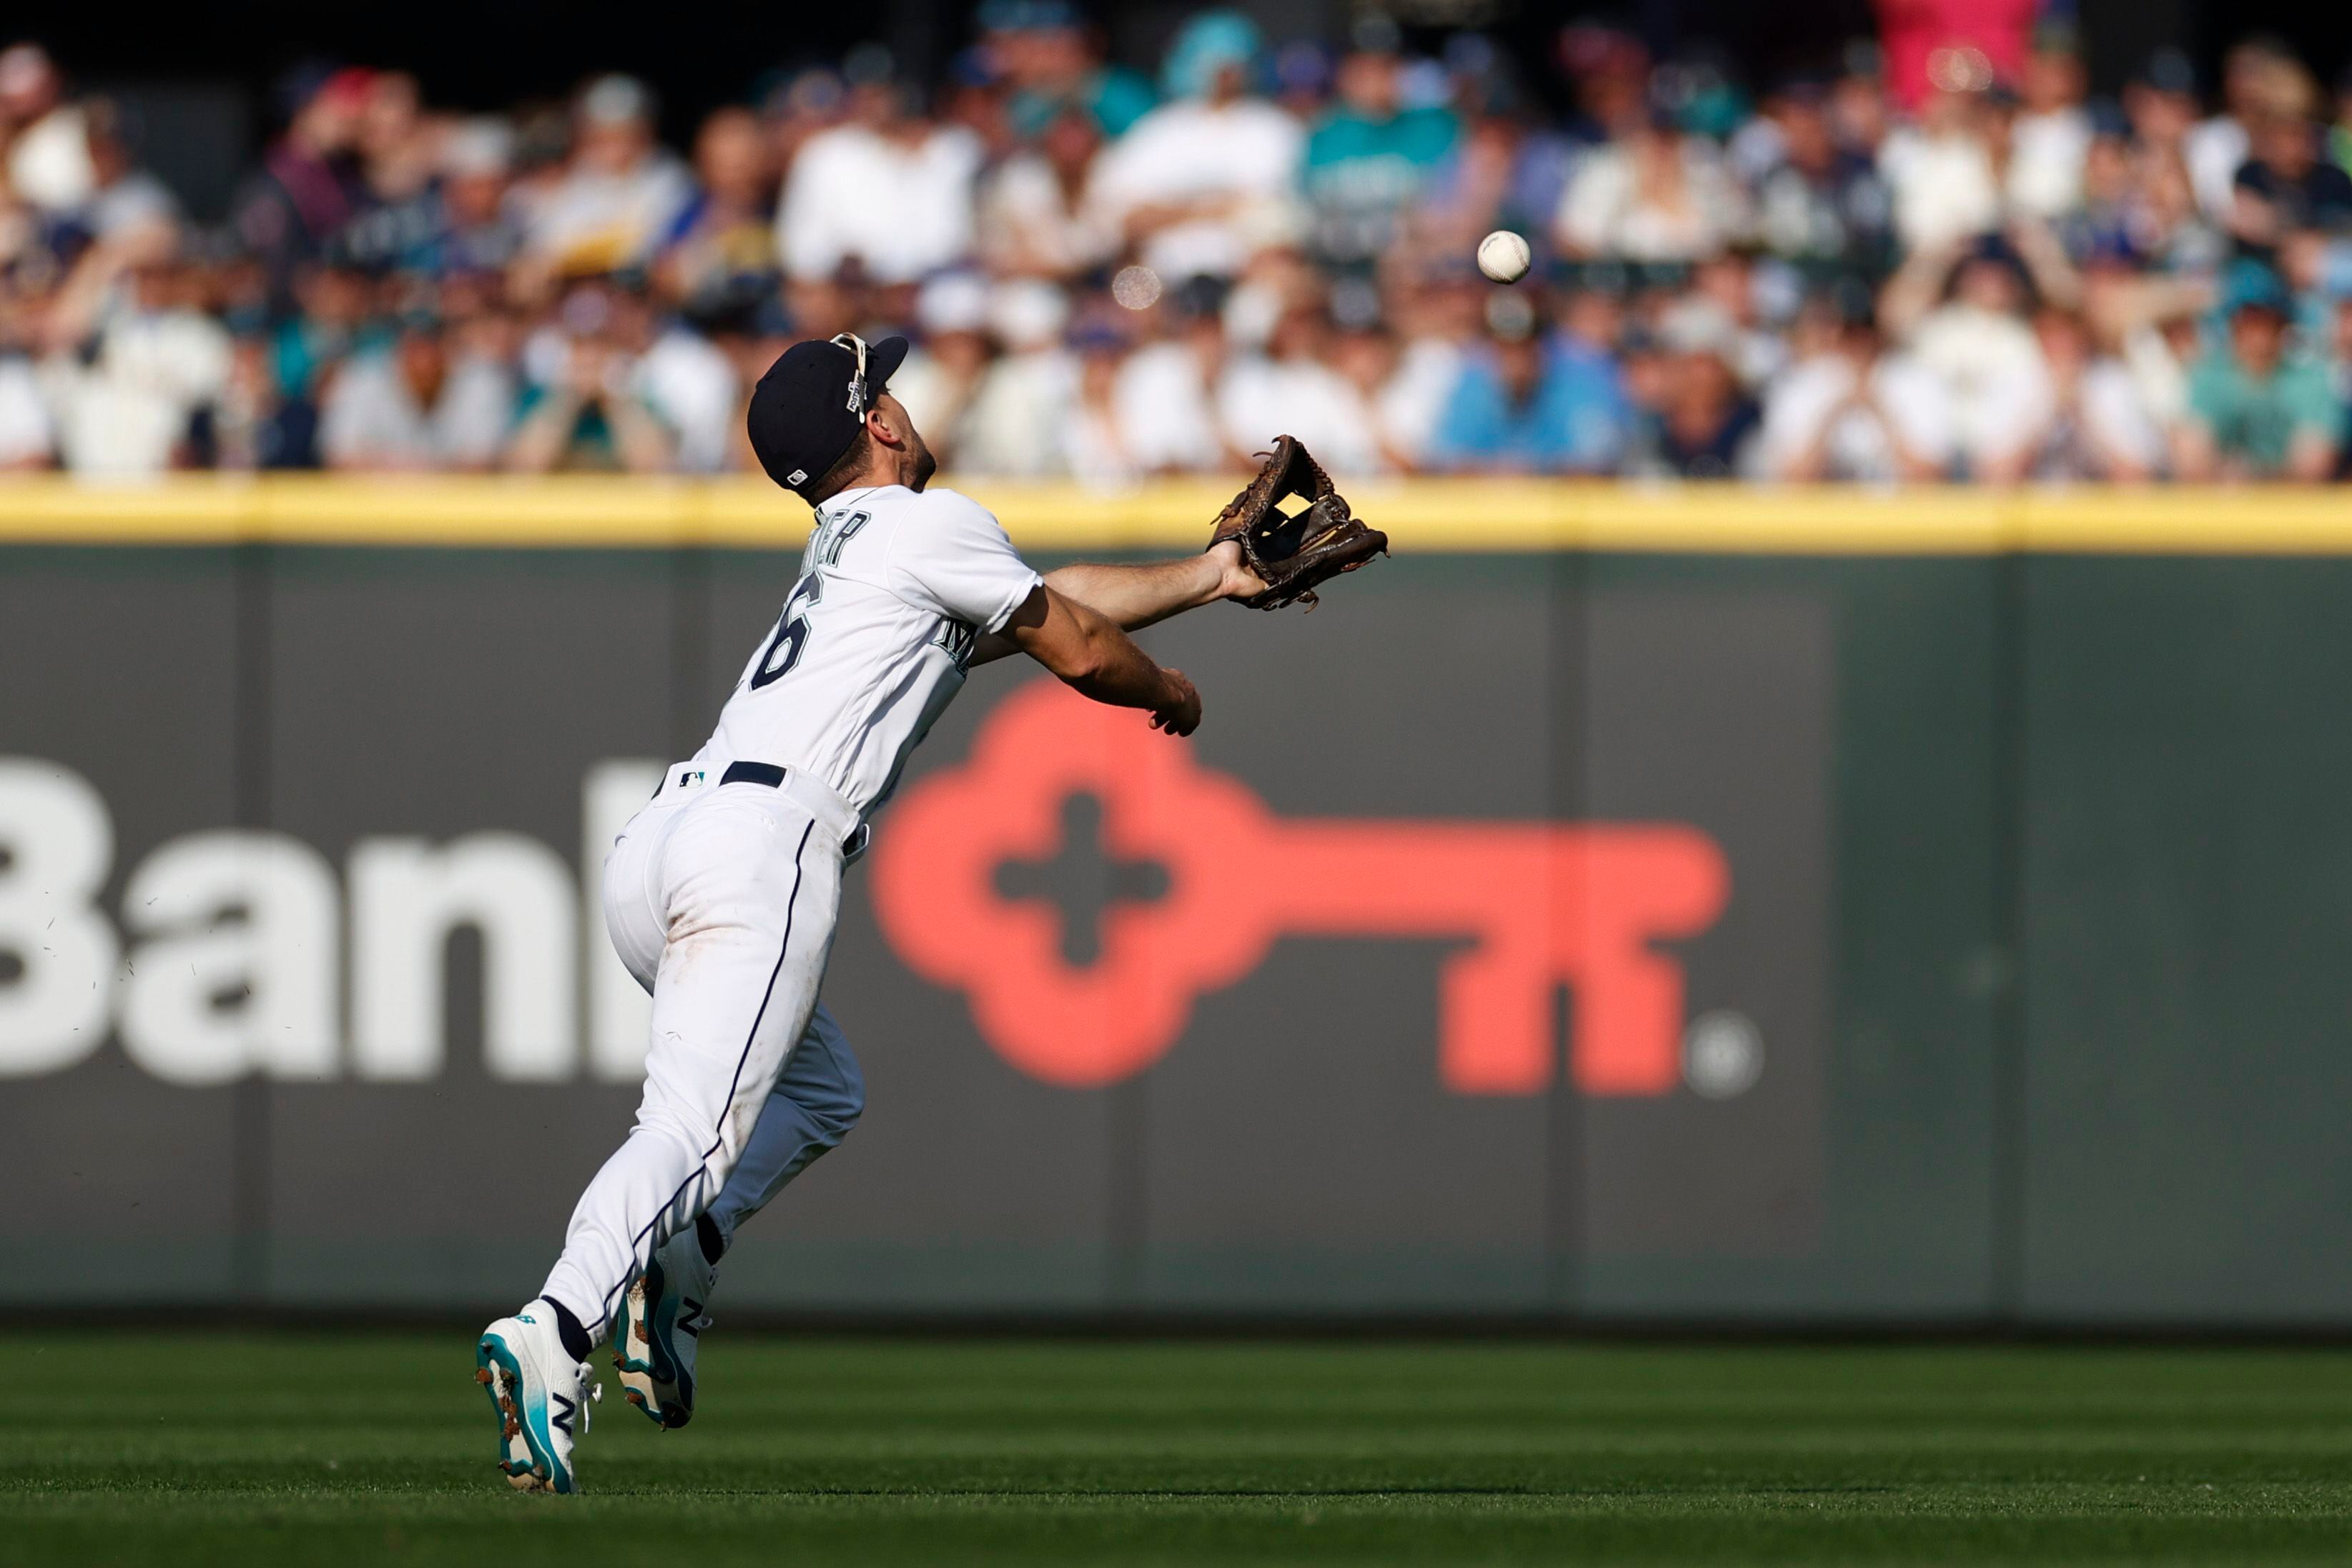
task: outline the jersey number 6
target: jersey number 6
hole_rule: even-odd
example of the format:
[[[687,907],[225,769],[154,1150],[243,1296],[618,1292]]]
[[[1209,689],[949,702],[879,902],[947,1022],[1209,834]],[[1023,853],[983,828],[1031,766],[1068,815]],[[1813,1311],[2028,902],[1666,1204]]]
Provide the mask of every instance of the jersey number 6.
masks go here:
[[[802,659],[810,631],[805,612],[822,598],[822,578],[814,571],[799,581],[786,601],[775,630],[749,683],[750,689],[759,689],[792,672]]]

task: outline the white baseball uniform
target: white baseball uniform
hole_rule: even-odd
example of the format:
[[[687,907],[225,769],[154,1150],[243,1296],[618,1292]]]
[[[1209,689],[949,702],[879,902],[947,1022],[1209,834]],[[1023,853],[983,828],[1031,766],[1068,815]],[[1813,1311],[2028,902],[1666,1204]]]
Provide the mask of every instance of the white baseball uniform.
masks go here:
[[[654,996],[645,1093],[632,1132],[583,1194],[544,1291],[600,1339],[629,1281],[658,1245],[718,1201],[727,1232],[845,1131],[860,1103],[855,1061],[817,998],[837,914],[845,862],[863,847],[866,821],[892,792],[907,758],[961,686],[977,638],[999,630],[1040,583],[992,513],[950,490],[917,492],[897,486],[848,490],[820,506],[797,580],[772,632],[746,667],[709,739],[690,761],[671,766],[658,792],[622,831],[606,861],[604,893],[608,927],[622,959]]]

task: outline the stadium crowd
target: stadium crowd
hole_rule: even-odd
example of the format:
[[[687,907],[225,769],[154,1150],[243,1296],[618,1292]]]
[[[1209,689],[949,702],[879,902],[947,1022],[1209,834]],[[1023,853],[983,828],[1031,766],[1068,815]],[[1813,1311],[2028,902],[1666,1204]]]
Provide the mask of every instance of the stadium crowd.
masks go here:
[[[2116,101],[2093,101],[2069,39],[2044,33],[2008,66],[1967,44],[1934,47],[1915,82],[1859,45],[1832,71],[1756,83],[1706,59],[1655,60],[1624,33],[1572,26],[1549,61],[1522,62],[1467,32],[1419,50],[1376,16],[1339,45],[1270,41],[1237,12],[1194,16],[1150,78],[1112,62],[1068,0],[987,0],[974,42],[939,83],[908,83],[879,47],[777,79],[759,100],[710,113],[681,152],[661,144],[650,89],[621,74],[504,116],[441,112],[401,72],[320,68],[285,84],[281,127],[222,225],[195,225],[142,162],[131,116],[73,85],[36,44],[0,52],[0,467],[127,476],[175,467],[700,472],[750,468],[740,413],[751,380],[794,338],[904,330],[919,346],[894,384],[951,468],[1113,485],[1160,473],[1229,470],[1286,429],[1339,469],[1884,481],[2338,477],[2352,359],[2352,82],[2328,99],[2307,66],[2266,40],[2239,45],[2210,92],[2178,53],[2153,58]],[[1531,238],[1538,269],[1516,288],[1489,285],[1470,262],[1479,236],[1504,226]]]

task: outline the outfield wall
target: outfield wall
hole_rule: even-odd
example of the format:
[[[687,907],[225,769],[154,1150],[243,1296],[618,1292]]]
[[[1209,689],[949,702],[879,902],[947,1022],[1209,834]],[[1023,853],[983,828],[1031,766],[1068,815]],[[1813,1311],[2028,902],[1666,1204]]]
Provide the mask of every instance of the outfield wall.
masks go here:
[[[866,1125],[748,1230],[728,1270],[730,1303],[844,1312],[1537,1313],[1620,1319],[2351,1326],[2352,733],[2352,511],[2330,494],[1885,495],[1453,484],[1367,489],[1359,504],[1402,548],[1303,615],[1211,609],[1146,634],[1204,691],[1208,723],[1188,747],[1097,715],[1010,664],[981,670],[922,751],[850,885],[825,996],[862,1054],[872,1095]],[[690,752],[792,581],[800,519],[772,491],[736,485],[268,482],[122,491],[36,484],[0,489],[0,1232],[42,1266],[0,1276],[0,1297],[23,1304],[469,1305],[523,1294],[541,1276],[577,1188],[627,1125],[644,1012],[596,929],[593,862],[667,760]],[[1222,497],[1212,485],[1135,493],[980,490],[1039,559],[1189,546]]]

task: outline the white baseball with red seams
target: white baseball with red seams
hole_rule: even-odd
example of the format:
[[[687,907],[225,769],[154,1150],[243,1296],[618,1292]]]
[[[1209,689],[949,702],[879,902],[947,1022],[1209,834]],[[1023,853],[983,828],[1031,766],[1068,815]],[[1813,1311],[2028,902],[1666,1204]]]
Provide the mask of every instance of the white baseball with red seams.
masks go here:
[[[1527,275],[1532,264],[1531,246],[1523,236],[1514,231],[1497,230],[1490,233],[1480,242],[1476,251],[1476,262],[1482,273],[1492,281],[1507,284],[1515,283]]]

